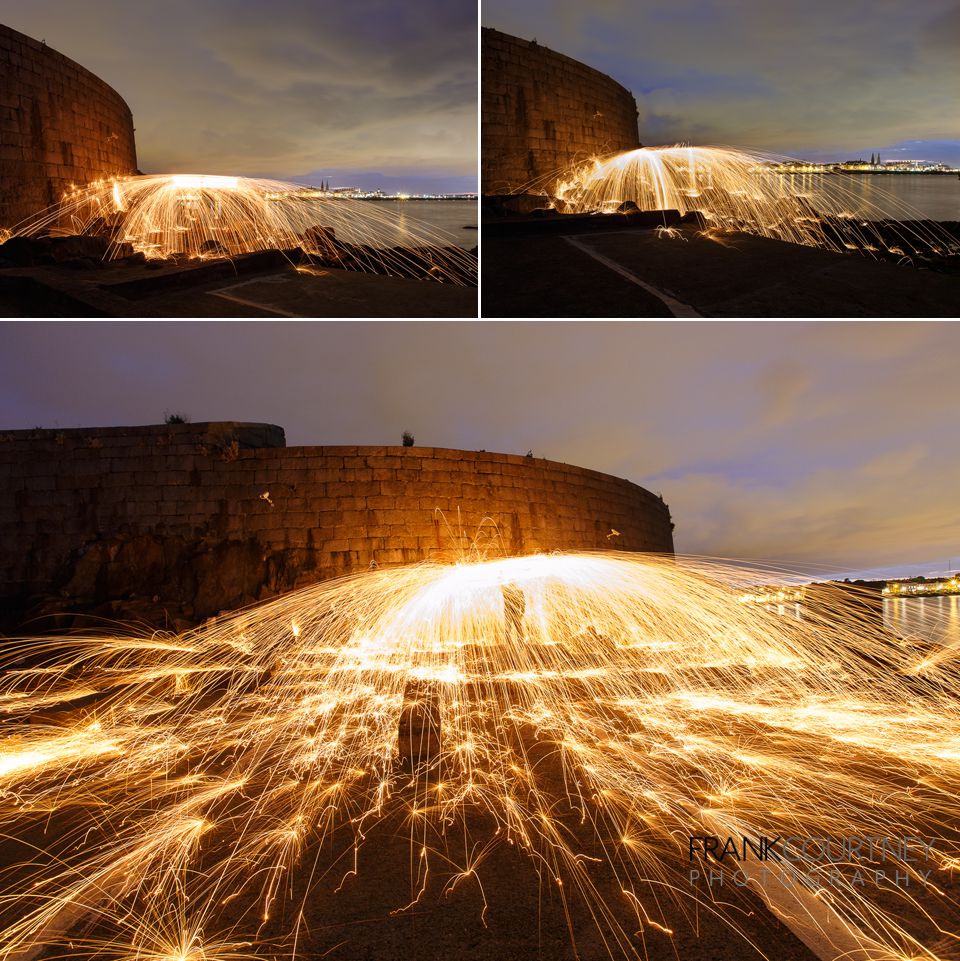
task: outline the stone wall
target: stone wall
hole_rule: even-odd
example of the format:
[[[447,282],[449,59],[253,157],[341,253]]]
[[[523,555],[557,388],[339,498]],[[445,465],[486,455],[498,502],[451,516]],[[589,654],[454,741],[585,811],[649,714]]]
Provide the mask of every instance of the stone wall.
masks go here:
[[[113,89],[84,68],[40,42],[0,24],[0,227],[10,227],[36,212],[59,201],[64,191],[105,177],[133,173],[137,166],[132,115],[126,103]]]
[[[636,103],[629,91],[601,72],[537,44],[483,27],[481,42],[481,189],[486,194],[507,193],[592,155],[639,148]]]
[[[217,423],[131,428],[0,432],[0,598],[9,614],[7,626],[29,614],[82,610],[180,625],[325,578],[431,558],[450,559],[474,543],[493,555],[579,549],[673,552],[669,510],[660,498],[625,480],[570,465],[513,455],[419,447],[283,447],[283,430],[268,425]]]

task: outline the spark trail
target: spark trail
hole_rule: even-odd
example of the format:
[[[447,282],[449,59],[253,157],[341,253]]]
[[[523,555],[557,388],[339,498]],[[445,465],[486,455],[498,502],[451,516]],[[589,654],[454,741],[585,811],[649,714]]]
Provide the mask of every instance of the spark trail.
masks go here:
[[[907,223],[923,219],[880,188],[875,191],[882,200],[865,215],[852,212],[863,204],[846,185],[843,175],[822,176],[815,191],[778,172],[773,158],[735,148],[678,146],[645,147],[609,156],[594,158],[537,182],[535,189],[548,188],[558,210],[565,213],[610,213],[631,202],[644,211],[677,210],[682,214],[698,211],[713,231],[739,231],[802,245],[905,255],[905,250],[921,250],[943,256],[960,252],[958,240],[936,225]],[[881,228],[876,222],[898,221]]]
[[[653,890],[682,916],[697,904],[728,915],[732,937],[748,936],[730,907],[737,895],[725,889],[721,904],[686,883],[688,835],[931,838],[934,873],[924,880],[906,858],[895,864],[914,879],[913,887],[879,892],[843,877],[828,882],[815,862],[797,889],[753,890],[807,939],[850,961],[951,958],[957,936],[941,929],[939,949],[902,918],[946,901],[941,880],[960,863],[960,704],[955,658],[898,642],[864,619],[784,618],[760,605],[741,603],[745,584],[763,575],[704,562],[612,554],[572,554],[392,569],[319,584],[179,636],[94,636],[22,641],[8,653],[0,685],[0,833],[10,839],[35,837],[37,825],[57,826],[29,856],[9,858],[0,877],[0,960],[31,958],[41,945],[50,957],[187,961],[296,955],[297,922],[266,946],[261,932],[272,916],[293,918],[322,887],[311,880],[322,853],[344,829],[357,849],[379,824],[399,815],[410,833],[412,903],[422,896],[428,872],[451,863],[447,838],[487,825],[466,844],[450,885],[477,883],[478,914],[484,905],[483,860],[498,844],[528,853],[542,883],[587,902],[613,958],[643,957],[645,936],[670,933]],[[432,748],[411,770],[398,761],[398,729],[413,697],[428,698]],[[601,869],[615,878],[616,904],[595,883]],[[396,891],[396,908],[410,906],[410,891]],[[84,918],[88,935],[70,934]]]
[[[198,258],[230,257],[265,250],[302,248],[308,253],[329,256],[347,252],[354,268],[404,274],[422,268],[423,260],[436,262],[439,278],[454,282],[476,277],[476,259],[447,235],[413,219],[393,216],[375,203],[353,199],[306,186],[270,180],[223,176],[179,174],[138,176],[96,182],[68,192],[60,202],[13,228],[13,236],[106,234],[114,239],[109,256],[118,256],[126,243],[149,259],[183,256]]]

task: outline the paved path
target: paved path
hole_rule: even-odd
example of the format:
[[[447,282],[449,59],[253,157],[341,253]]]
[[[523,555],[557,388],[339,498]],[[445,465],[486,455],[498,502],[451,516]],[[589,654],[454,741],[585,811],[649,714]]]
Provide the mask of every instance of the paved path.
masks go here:
[[[253,273],[233,272],[228,261],[223,268],[202,273],[192,266],[151,271],[114,265],[86,273],[54,266],[0,271],[0,317],[65,317],[86,316],[131,317],[268,318],[355,317],[475,317],[477,312],[477,288],[341,270],[312,267],[302,272],[287,264],[268,266]]]
[[[960,274],[945,274],[873,260],[858,254],[844,255],[740,234],[710,240],[688,225],[672,236],[651,230],[598,231],[572,235],[497,236],[484,240],[481,296],[485,317],[656,317],[673,316],[738,317],[950,317],[960,316]]]

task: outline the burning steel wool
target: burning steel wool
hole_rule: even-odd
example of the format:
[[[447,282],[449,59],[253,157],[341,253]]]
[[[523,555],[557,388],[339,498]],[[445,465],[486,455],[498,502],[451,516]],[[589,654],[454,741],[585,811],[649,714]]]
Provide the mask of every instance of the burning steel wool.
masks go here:
[[[731,938],[749,937],[749,913],[736,908],[737,890],[716,894],[689,886],[688,850],[705,851],[704,838],[924,838],[931,861],[925,868],[900,847],[887,853],[910,887],[858,885],[848,863],[827,867],[808,851],[797,884],[761,884],[756,863],[741,862],[750,890],[822,957],[859,961],[954,958],[956,935],[942,929],[930,940],[905,917],[928,916],[948,899],[943,882],[960,864],[960,699],[953,656],[898,642],[867,619],[810,614],[797,619],[742,600],[744,585],[760,575],[712,563],[612,554],[554,555],[376,571],[311,587],[179,636],[106,636],[25,640],[7,654],[0,687],[0,808],[6,853],[0,883],[0,958],[101,957],[161,961],[296,956],[305,906],[357,871],[356,851],[376,842],[376,825],[397,817],[408,836],[410,883],[396,893],[396,909],[405,911],[423,895],[429,873],[443,867],[486,908],[484,861],[500,845],[522,850],[557,897],[587,901],[610,957],[643,957],[648,936],[670,937],[661,901],[683,916],[693,905],[728,917]],[[320,872],[320,856],[347,833],[346,857]],[[286,918],[285,937],[265,945],[263,931],[273,917]],[[612,875],[616,896],[600,893],[599,871]],[[773,858],[762,863],[777,882],[787,866]],[[453,839],[469,853],[455,863]]]
[[[682,214],[700,212],[710,228],[739,231],[803,245],[905,255],[895,244],[943,255],[960,251],[958,240],[933,224],[907,224],[920,218],[886,192],[875,191],[883,199],[867,217],[851,212],[858,205],[841,175],[820,177],[815,193],[807,182],[802,190],[792,177],[780,174],[771,158],[732,148],[678,146],[645,147],[602,158],[594,158],[563,173],[551,190],[558,209],[566,213],[612,212],[631,202],[642,211],[677,210]],[[893,219],[899,224],[876,223]]]
[[[117,257],[126,245],[150,259],[184,256],[193,258],[230,257],[258,251],[300,249],[356,269],[404,275],[425,273],[453,283],[476,281],[476,258],[456,245],[452,238],[410,217],[399,218],[371,203],[292,183],[236,177],[176,174],[140,176],[95,182],[66,194],[60,203],[14,227],[14,236],[98,234],[109,236],[113,242],[109,256]]]

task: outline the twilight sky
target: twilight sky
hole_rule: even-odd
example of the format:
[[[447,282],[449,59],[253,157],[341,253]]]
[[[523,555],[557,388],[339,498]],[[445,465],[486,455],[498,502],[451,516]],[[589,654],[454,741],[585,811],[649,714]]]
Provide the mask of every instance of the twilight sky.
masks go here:
[[[663,494],[673,513],[678,552],[781,563],[796,569],[847,572],[892,566],[924,573],[960,556],[960,450],[956,443],[960,406],[960,325],[947,323],[491,323],[142,323],[0,323],[0,429],[159,423],[165,410],[186,411],[194,420],[268,421],[285,427],[288,444],[399,444],[402,430],[413,431],[418,444],[539,455],[623,476]]]
[[[607,0],[483,0],[482,25],[538,42],[604,71],[632,91],[638,100],[641,142],[652,145],[680,142],[753,148],[815,160],[850,160],[880,150],[885,159],[943,160],[960,167],[960,2],[954,0]]]
[[[351,0],[342,3],[311,0],[175,0],[137,4],[123,0],[0,0],[0,21],[47,44],[100,76],[124,97],[134,113],[140,168],[148,173],[185,172],[275,177],[313,183],[331,175],[335,186],[385,186],[410,192],[476,190],[477,9],[475,0]]]

